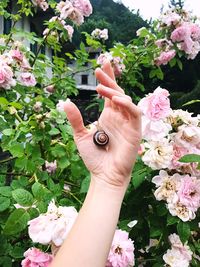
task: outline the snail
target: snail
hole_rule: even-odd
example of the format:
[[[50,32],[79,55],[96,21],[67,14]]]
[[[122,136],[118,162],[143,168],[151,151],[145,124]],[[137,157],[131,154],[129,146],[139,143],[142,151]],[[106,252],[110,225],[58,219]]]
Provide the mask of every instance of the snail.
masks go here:
[[[106,131],[101,130],[97,130],[94,134],[93,136],[93,140],[96,145],[99,146],[103,146],[107,145],[109,141],[109,137],[108,136],[105,132]]]

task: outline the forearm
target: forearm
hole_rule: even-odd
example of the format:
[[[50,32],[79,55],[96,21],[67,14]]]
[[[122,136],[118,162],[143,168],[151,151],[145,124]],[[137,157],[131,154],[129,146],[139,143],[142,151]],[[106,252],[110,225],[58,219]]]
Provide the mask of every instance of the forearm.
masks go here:
[[[64,242],[51,266],[52,267],[64,267],[68,266],[73,267],[105,267],[106,261],[112,241],[118,220],[121,204],[125,193],[126,187],[120,188],[116,188],[92,179],[88,193],[77,219],[65,242]]]

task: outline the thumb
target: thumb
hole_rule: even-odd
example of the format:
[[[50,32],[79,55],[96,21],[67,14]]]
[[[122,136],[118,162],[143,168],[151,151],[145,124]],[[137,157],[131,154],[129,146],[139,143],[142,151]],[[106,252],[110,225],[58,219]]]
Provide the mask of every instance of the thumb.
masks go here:
[[[74,135],[79,138],[83,136],[87,133],[87,130],[84,125],[82,116],[79,110],[75,104],[73,103],[68,99],[67,99],[63,106],[66,113],[68,119],[73,129]]]

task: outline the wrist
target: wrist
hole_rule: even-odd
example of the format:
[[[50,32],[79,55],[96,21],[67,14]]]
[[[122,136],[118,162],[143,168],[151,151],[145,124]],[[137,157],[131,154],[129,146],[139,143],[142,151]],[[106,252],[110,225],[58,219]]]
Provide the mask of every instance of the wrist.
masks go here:
[[[126,177],[126,179],[117,179],[115,178],[111,179],[105,175],[96,175],[92,174],[91,176],[91,180],[90,187],[91,189],[96,191],[101,192],[104,194],[108,193],[114,197],[114,196],[123,198],[125,194],[129,184],[131,176]]]

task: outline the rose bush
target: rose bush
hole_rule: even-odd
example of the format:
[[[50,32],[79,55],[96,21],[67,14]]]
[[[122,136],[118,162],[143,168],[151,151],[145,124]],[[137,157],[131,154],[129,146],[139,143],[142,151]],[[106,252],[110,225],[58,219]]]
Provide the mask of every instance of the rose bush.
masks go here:
[[[144,29],[138,30],[138,38],[132,41],[129,45],[117,44],[107,52],[104,42],[109,35],[106,29],[97,29],[91,34],[85,33],[86,45],[95,48],[101,48],[102,52],[98,60],[90,59],[85,44],[81,43],[80,49],[65,55],[77,61],[76,69],[69,68],[67,58],[62,58],[62,47],[65,42],[73,40],[74,25],[80,25],[93,10],[89,0],[52,1],[38,0],[17,0],[17,10],[11,12],[7,9],[8,1],[2,0],[0,10],[0,15],[14,22],[9,34],[1,34],[0,39],[0,156],[1,169],[0,174],[0,266],[42,266],[47,267],[67,236],[76,218],[87,191],[90,179],[89,174],[79,156],[73,141],[72,132],[62,107],[67,97],[78,94],[73,75],[88,69],[85,65],[88,61],[93,69],[107,58],[111,61],[120,84],[127,90],[127,85],[144,90],[142,82],[142,69],[148,69],[150,77],[164,78],[159,64],[177,63],[181,69],[181,57],[194,58],[199,51],[199,27],[189,14],[180,10],[166,12],[155,25],[159,31]],[[143,111],[143,139],[130,184],[122,206],[120,217],[106,265],[116,267],[139,266],[195,266],[199,266],[200,240],[199,220],[200,194],[200,117],[183,110],[172,110],[170,106],[169,92],[159,86],[155,91],[140,100],[138,104]],[[42,37],[30,32],[25,32],[15,27],[24,16],[34,16],[38,10],[48,12],[49,8],[54,16],[46,21]],[[41,50],[45,45],[53,50],[53,58],[48,58]],[[27,46],[27,41],[37,47],[34,54]]]

